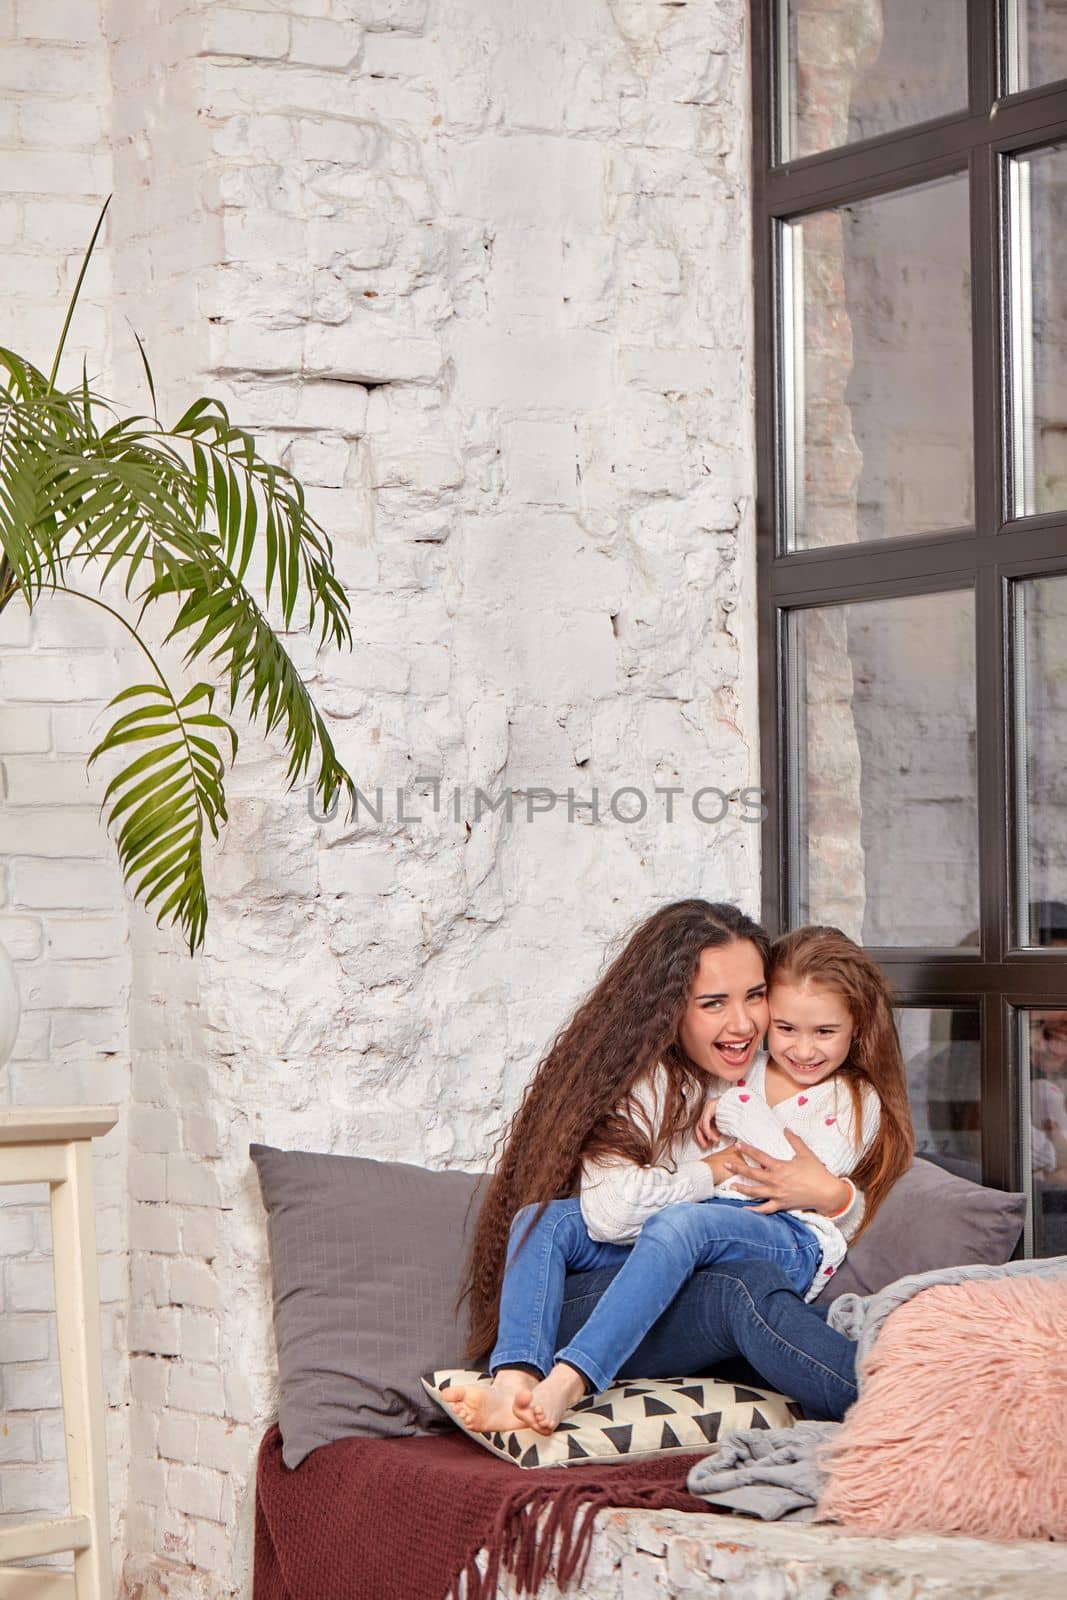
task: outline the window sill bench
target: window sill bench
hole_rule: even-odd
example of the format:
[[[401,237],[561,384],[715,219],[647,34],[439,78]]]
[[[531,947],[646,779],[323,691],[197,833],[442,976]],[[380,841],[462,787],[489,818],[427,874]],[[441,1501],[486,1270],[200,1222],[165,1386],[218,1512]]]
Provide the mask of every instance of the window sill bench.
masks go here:
[[[1060,1600],[1067,1594],[1067,1545],[1030,1541],[1011,1543],[921,1535],[894,1538],[862,1536],[837,1528],[792,1522],[766,1523],[708,1512],[707,1517],[678,1512],[606,1511],[597,1517],[588,1567],[580,1589],[581,1600],[658,1600],[668,1596],[722,1596],[724,1600],[938,1600]],[[500,1581],[499,1600],[517,1600],[510,1578]],[[539,1600],[556,1600],[561,1591],[551,1582],[538,1590]],[[580,1591],[572,1586],[562,1600],[573,1600]]]

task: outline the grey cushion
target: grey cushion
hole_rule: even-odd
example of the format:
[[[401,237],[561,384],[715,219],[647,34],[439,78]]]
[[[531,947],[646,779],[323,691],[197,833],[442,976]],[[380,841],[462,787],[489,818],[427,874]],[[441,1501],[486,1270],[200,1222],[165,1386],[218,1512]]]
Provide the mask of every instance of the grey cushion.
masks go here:
[[[476,1218],[478,1177],[460,1172],[433,1172],[413,1166],[336,1155],[291,1152],[257,1144],[250,1147],[267,1213],[280,1383],[279,1421],[285,1465],[293,1469],[316,1447],[351,1434],[385,1437],[429,1431],[448,1424],[420,1385],[422,1372],[461,1361],[464,1338],[455,1304],[466,1251],[465,1229]]]
[[[999,1266],[1010,1258],[1023,1229],[1026,1195],[985,1188],[918,1158],[891,1189],[871,1225],[852,1248],[828,1287],[817,1297],[816,1304],[827,1304],[845,1292],[871,1294],[903,1276],[943,1267],[979,1263]]]

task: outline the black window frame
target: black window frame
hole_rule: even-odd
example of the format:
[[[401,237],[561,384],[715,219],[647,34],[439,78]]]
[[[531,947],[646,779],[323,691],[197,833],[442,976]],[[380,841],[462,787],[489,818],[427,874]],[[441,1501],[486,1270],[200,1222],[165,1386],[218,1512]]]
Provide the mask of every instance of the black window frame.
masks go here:
[[[786,722],[786,616],[791,608],[973,586],[975,597],[980,944],[976,952],[900,946],[872,948],[907,1007],[976,1006],[980,1014],[982,1158],[984,1182],[1007,1189],[1025,1186],[1018,1008],[1067,1003],[1067,952],[1020,947],[1012,900],[1016,859],[1012,814],[1015,773],[1008,699],[1012,686],[1009,586],[1014,579],[1067,573],[1067,511],[1017,518],[1004,515],[1011,501],[1008,433],[1005,156],[1067,140],[1067,80],[1008,95],[1003,5],[997,0],[967,0],[969,106],[964,110],[872,139],[783,163],[773,160],[779,84],[776,51],[777,0],[752,0],[753,202],[755,305],[758,608],[761,755],[767,814],[763,829],[764,920],[773,932],[785,927],[789,909],[789,755]],[[969,171],[975,522],[972,528],[784,552],[777,538],[784,521],[781,403],[776,362],[779,293],[776,232],[778,222],[963,171]]]

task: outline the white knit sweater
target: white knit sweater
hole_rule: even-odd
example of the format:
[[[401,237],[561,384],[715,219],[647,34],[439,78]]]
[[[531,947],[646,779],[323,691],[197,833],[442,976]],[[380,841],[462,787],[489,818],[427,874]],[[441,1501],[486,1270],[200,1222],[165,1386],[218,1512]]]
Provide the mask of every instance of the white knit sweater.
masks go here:
[[[833,1175],[846,1178],[874,1142],[880,1125],[881,1107],[878,1096],[868,1084],[861,1086],[861,1126],[856,1129],[853,1098],[847,1083],[836,1075],[797,1092],[771,1107],[765,1097],[767,1057],[759,1055],[745,1078],[727,1089],[716,1101],[716,1121],[720,1134],[749,1143],[776,1159],[792,1159],[796,1153],[784,1134],[786,1127],[799,1136]],[[847,1254],[847,1235],[841,1227],[847,1216],[833,1221],[812,1210],[795,1210],[791,1212],[817,1235],[823,1255],[806,1298],[815,1298]],[[717,1194],[744,1193],[736,1188],[738,1177],[731,1176],[718,1186]]]
[[[861,1142],[853,1145],[851,1096],[846,1086],[829,1080],[770,1109],[762,1095],[767,1057],[761,1053],[753,1063],[742,1085],[710,1080],[709,1095],[717,1100],[716,1115],[720,1133],[729,1136],[716,1149],[739,1137],[777,1158],[790,1159],[795,1153],[782,1132],[787,1126],[800,1135],[835,1175],[845,1176],[857,1163],[877,1131],[880,1109],[873,1093],[864,1097]],[[602,1242],[633,1243],[648,1217],[674,1203],[710,1199],[717,1193],[731,1194],[734,1177],[717,1187],[705,1158],[708,1154],[691,1135],[673,1142],[663,1165],[643,1167],[618,1158],[588,1159],[583,1165],[580,1194],[583,1217],[592,1238]],[[847,1211],[832,1222],[811,1211],[796,1212],[819,1236],[824,1258],[811,1294],[819,1293],[829,1267],[832,1273],[846,1252],[846,1241],[859,1229],[865,1205],[859,1190]],[[633,1091],[632,1098],[644,1132],[658,1127],[663,1114],[667,1079],[663,1067],[657,1067],[651,1077]],[[723,1110],[731,1127],[724,1126]]]

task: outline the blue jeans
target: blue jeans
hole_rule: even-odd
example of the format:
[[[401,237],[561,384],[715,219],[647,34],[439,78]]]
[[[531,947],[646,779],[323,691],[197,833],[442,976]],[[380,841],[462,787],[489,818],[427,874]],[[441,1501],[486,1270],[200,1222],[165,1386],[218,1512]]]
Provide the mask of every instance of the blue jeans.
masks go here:
[[[702,1373],[722,1363],[744,1359],[767,1385],[793,1397],[808,1415],[839,1418],[856,1397],[854,1344],[825,1325],[825,1312],[805,1304],[779,1262],[769,1255],[703,1269],[690,1276],[618,1370],[622,1376],[671,1376]],[[553,1201],[525,1240],[536,1206],[516,1217],[502,1295],[500,1331],[490,1367],[520,1366],[544,1373],[571,1348],[584,1350],[582,1329],[631,1254],[631,1247],[598,1244],[588,1238],[577,1200]],[[576,1358],[574,1363],[596,1383],[600,1379]],[[771,1219],[759,1215],[749,1220],[762,1225]],[[566,1277],[568,1261],[576,1275]]]

